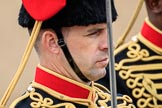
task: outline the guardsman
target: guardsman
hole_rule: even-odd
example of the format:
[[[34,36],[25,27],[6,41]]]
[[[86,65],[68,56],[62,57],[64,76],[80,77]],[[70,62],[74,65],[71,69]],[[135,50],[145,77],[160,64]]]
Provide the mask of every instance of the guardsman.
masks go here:
[[[103,86],[93,82],[103,77],[106,73],[105,67],[107,66],[108,62],[108,56],[107,52],[108,48],[107,41],[107,32],[106,17],[105,0],[39,0],[23,0],[23,4],[20,10],[19,17],[19,24],[24,27],[28,28],[29,33],[32,34],[35,29],[34,25],[35,19],[40,20],[44,17],[44,14],[48,14],[50,16],[50,11],[57,11],[55,15],[43,21],[40,31],[35,31],[34,33],[38,32],[38,36],[34,45],[39,58],[40,63],[36,68],[35,77],[33,81],[29,86],[26,92],[22,96],[18,98],[11,104],[10,108],[111,108],[111,96],[109,90]],[[117,108],[135,108],[130,97],[126,95],[117,95]],[[115,21],[117,14],[112,0],[112,20]],[[44,10],[42,13],[42,8],[48,8]],[[60,5],[63,7],[60,10]]]
[[[117,73],[123,80],[125,84],[129,90],[131,96],[135,104],[138,108],[162,108],[162,0],[145,0],[146,9],[148,14],[148,16],[145,20],[142,26],[141,30],[136,36],[132,37],[131,41],[119,47],[115,50],[115,69]],[[103,80],[102,78],[99,83],[101,83],[105,85],[106,81],[104,76]],[[119,86],[121,85],[118,85],[118,92],[119,91],[123,90]]]

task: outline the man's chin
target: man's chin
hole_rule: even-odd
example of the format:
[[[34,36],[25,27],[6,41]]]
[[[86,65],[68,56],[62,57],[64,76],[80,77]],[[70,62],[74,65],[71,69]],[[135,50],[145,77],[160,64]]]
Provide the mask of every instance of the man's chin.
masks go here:
[[[96,81],[102,78],[106,75],[106,69],[105,69],[101,71],[100,69],[100,74],[98,74],[98,75],[95,81]]]
[[[106,69],[103,73],[102,79],[104,76],[105,78],[106,73]]]

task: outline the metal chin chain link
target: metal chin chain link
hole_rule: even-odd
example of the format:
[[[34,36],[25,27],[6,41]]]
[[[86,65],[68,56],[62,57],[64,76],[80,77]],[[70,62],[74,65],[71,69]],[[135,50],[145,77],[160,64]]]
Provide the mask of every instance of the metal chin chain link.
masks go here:
[[[62,38],[58,40],[58,45],[61,47],[65,46],[64,38],[63,40]]]

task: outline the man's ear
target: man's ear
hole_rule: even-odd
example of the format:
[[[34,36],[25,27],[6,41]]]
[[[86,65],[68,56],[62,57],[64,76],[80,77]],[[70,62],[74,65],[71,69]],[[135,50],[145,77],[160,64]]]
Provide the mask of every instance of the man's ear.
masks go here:
[[[46,30],[48,31],[44,31],[42,35],[42,43],[44,47],[45,48],[49,51],[53,53],[58,53],[60,49],[59,45],[57,43],[58,39],[56,33],[54,31]]]
[[[162,12],[162,1],[160,0],[146,0],[146,3],[149,9],[153,12],[157,14]]]

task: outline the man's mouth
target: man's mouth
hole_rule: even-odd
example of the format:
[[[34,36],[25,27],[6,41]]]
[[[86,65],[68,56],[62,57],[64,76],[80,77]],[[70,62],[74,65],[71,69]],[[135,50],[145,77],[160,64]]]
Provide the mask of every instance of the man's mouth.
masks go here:
[[[98,65],[104,67],[106,67],[108,63],[108,58],[104,58],[104,59],[99,60],[95,63]]]

